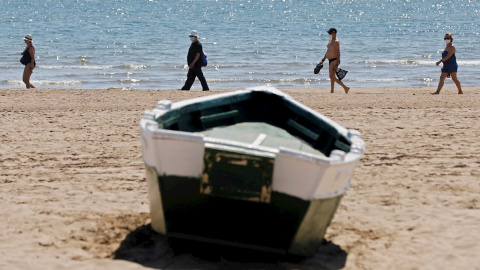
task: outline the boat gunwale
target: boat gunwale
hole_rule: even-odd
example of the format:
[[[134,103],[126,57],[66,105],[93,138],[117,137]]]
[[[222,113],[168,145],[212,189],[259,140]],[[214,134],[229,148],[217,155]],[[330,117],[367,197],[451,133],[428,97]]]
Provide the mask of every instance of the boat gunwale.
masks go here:
[[[266,100],[260,100],[261,104],[270,105],[269,99],[276,99],[280,98],[280,105],[274,103],[274,105],[288,108],[290,113],[299,116],[301,121],[307,121],[307,123],[318,131],[317,133],[297,122],[287,117],[284,124],[304,137],[309,137],[304,142],[311,147],[321,152],[328,157],[334,149],[340,149],[347,153],[355,149],[364,149],[364,145],[357,145],[351,139],[351,132],[325,116],[300,103],[289,96],[278,90],[264,89],[262,90],[243,90],[190,99],[172,103],[167,100],[158,101],[156,108],[152,111],[146,111],[142,120],[152,120],[157,122],[158,129],[189,133],[200,132],[215,127],[219,127],[223,125],[218,125],[207,128],[201,127],[201,131],[192,131],[180,130],[179,123],[179,119],[184,115],[192,114],[194,112],[200,112],[213,109],[231,104],[237,105],[241,102],[253,102],[256,93],[263,95]],[[285,130],[294,136],[300,138],[283,127],[272,122],[262,121]],[[322,145],[317,146],[318,140],[323,139],[326,135],[329,141]],[[232,117],[233,111],[238,112],[233,109],[224,113],[228,117]],[[177,131],[171,127],[175,121],[177,125]],[[211,114],[212,118],[218,118],[216,114]],[[234,123],[235,124],[250,121],[239,121]],[[200,118],[210,116],[200,116]],[[361,137],[357,131],[357,136]]]
[[[363,152],[352,151],[350,152],[345,152],[341,150],[332,151],[332,155],[329,157],[310,153],[286,147],[281,146],[277,148],[262,146],[258,146],[231,140],[208,137],[201,133],[195,133],[180,131],[169,130],[157,128],[153,125],[147,125],[145,131],[150,133],[151,137],[157,139],[164,139],[181,141],[202,142],[204,145],[209,144],[220,146],[232,147],[270,153],[277,155],[282,155],[315,163],[321,165],[329,165],[327,166],[345,164],[355,162],[361,158]],[[145,159],[143,161],[147,163]]]

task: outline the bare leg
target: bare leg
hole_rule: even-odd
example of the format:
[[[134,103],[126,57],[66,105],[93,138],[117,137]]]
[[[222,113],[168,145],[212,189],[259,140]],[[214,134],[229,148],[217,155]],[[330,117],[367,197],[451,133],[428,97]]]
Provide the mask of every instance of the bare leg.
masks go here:
[[[463,92],[461,88],[461,85],[457,77],[457,73],[455,72],[453,73],[451,73],[452,80],[453,80],[457,87],[458,93],[459,94],[463,94]]]
[[[348,94],[348,93],[350,89],[349,87],[348,87],[341,81],[337,78],[335,78],[336,82],[344,88],[346,94]]]
[[[33,73],[33,69],[30,69],[30,73],[31,71],[29,78],[28,77],[29,81],[30,88],[35,88],[35,87],[32,83],[31,85],[30,78]]]
[[[348,91],[351,89],[348,87],[341,81],[336,77],[336,73],[338,66],[338,60],[336,60],[329,64],[329,73],[331,85],[331,92],[329,93],[334,93],[334,86],[335,82],[343,87],[346,94],[348,94]]]
[[[334,85],[337,79],[336,76],[336,69],[334,64],[330,63],[329,68],[329,74],[331,86],[331,92],[329,93],[334,93]]]
[[[24,69],[23,77],[23,81],[25,84],[27,89],[31,88],[35,88],[30,82],[30,78],[33,72],[33,70],[28,66],[30,65],[26,65]]]
[[[437,94],[439,94],[441,90],[443,87],[446,76],[447,78],[448,73],[441,73],[440,80],[438,85],[437,90],[436,92],[431,92],[432,95]]]
[[[23,77],[23,81],[25,84],[27,89],[31,88],[30,87],[30,83],[29,81],[31,74],[31,70],[28,66],[27,64],[24,69]]]

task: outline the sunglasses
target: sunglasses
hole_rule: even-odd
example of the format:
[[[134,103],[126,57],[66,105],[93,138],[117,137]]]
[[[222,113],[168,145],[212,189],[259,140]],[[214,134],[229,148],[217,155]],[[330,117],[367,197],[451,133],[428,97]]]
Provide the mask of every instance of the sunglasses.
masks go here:
[[[444,38],[444,40],[450,40],[452,38]]]

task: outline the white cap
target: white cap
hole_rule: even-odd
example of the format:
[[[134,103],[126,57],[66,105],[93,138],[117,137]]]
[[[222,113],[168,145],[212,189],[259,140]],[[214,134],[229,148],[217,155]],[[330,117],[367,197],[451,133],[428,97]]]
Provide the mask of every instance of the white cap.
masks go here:
[[[191,30],[190,36],[193,36],[198,37],[198,31],[196,30]]]

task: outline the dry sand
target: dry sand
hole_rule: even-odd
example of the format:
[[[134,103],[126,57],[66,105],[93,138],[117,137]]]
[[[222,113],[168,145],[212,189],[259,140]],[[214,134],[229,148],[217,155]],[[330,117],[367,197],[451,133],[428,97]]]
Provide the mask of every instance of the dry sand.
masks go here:
[[[358,129],[366,143],[366,152],[355,172],[351,188],[344,198],[326,235],[327,242],[315,256],[299,261],[256,258],[253,254],[243,254],[236,258],[209,258],[187,253],[174,253],[165,238],[150,229],[148,201],[139,137],[139,121],[144,110],[153,108],[158,100],[167,99],[174,101],[222,92],[218,91],[146,91],[45,89],[4,89],[0,90],[0,269],[249,269],[480,269],[480,87],[465,87],[463,95],[457,95],[455,87],[447,86],[438,97],[428,94],[435,88],[353,88],[348,96],[339,91],[330,95],[328,89],[290,89],[284,91],[299,101],[348,128]]]

